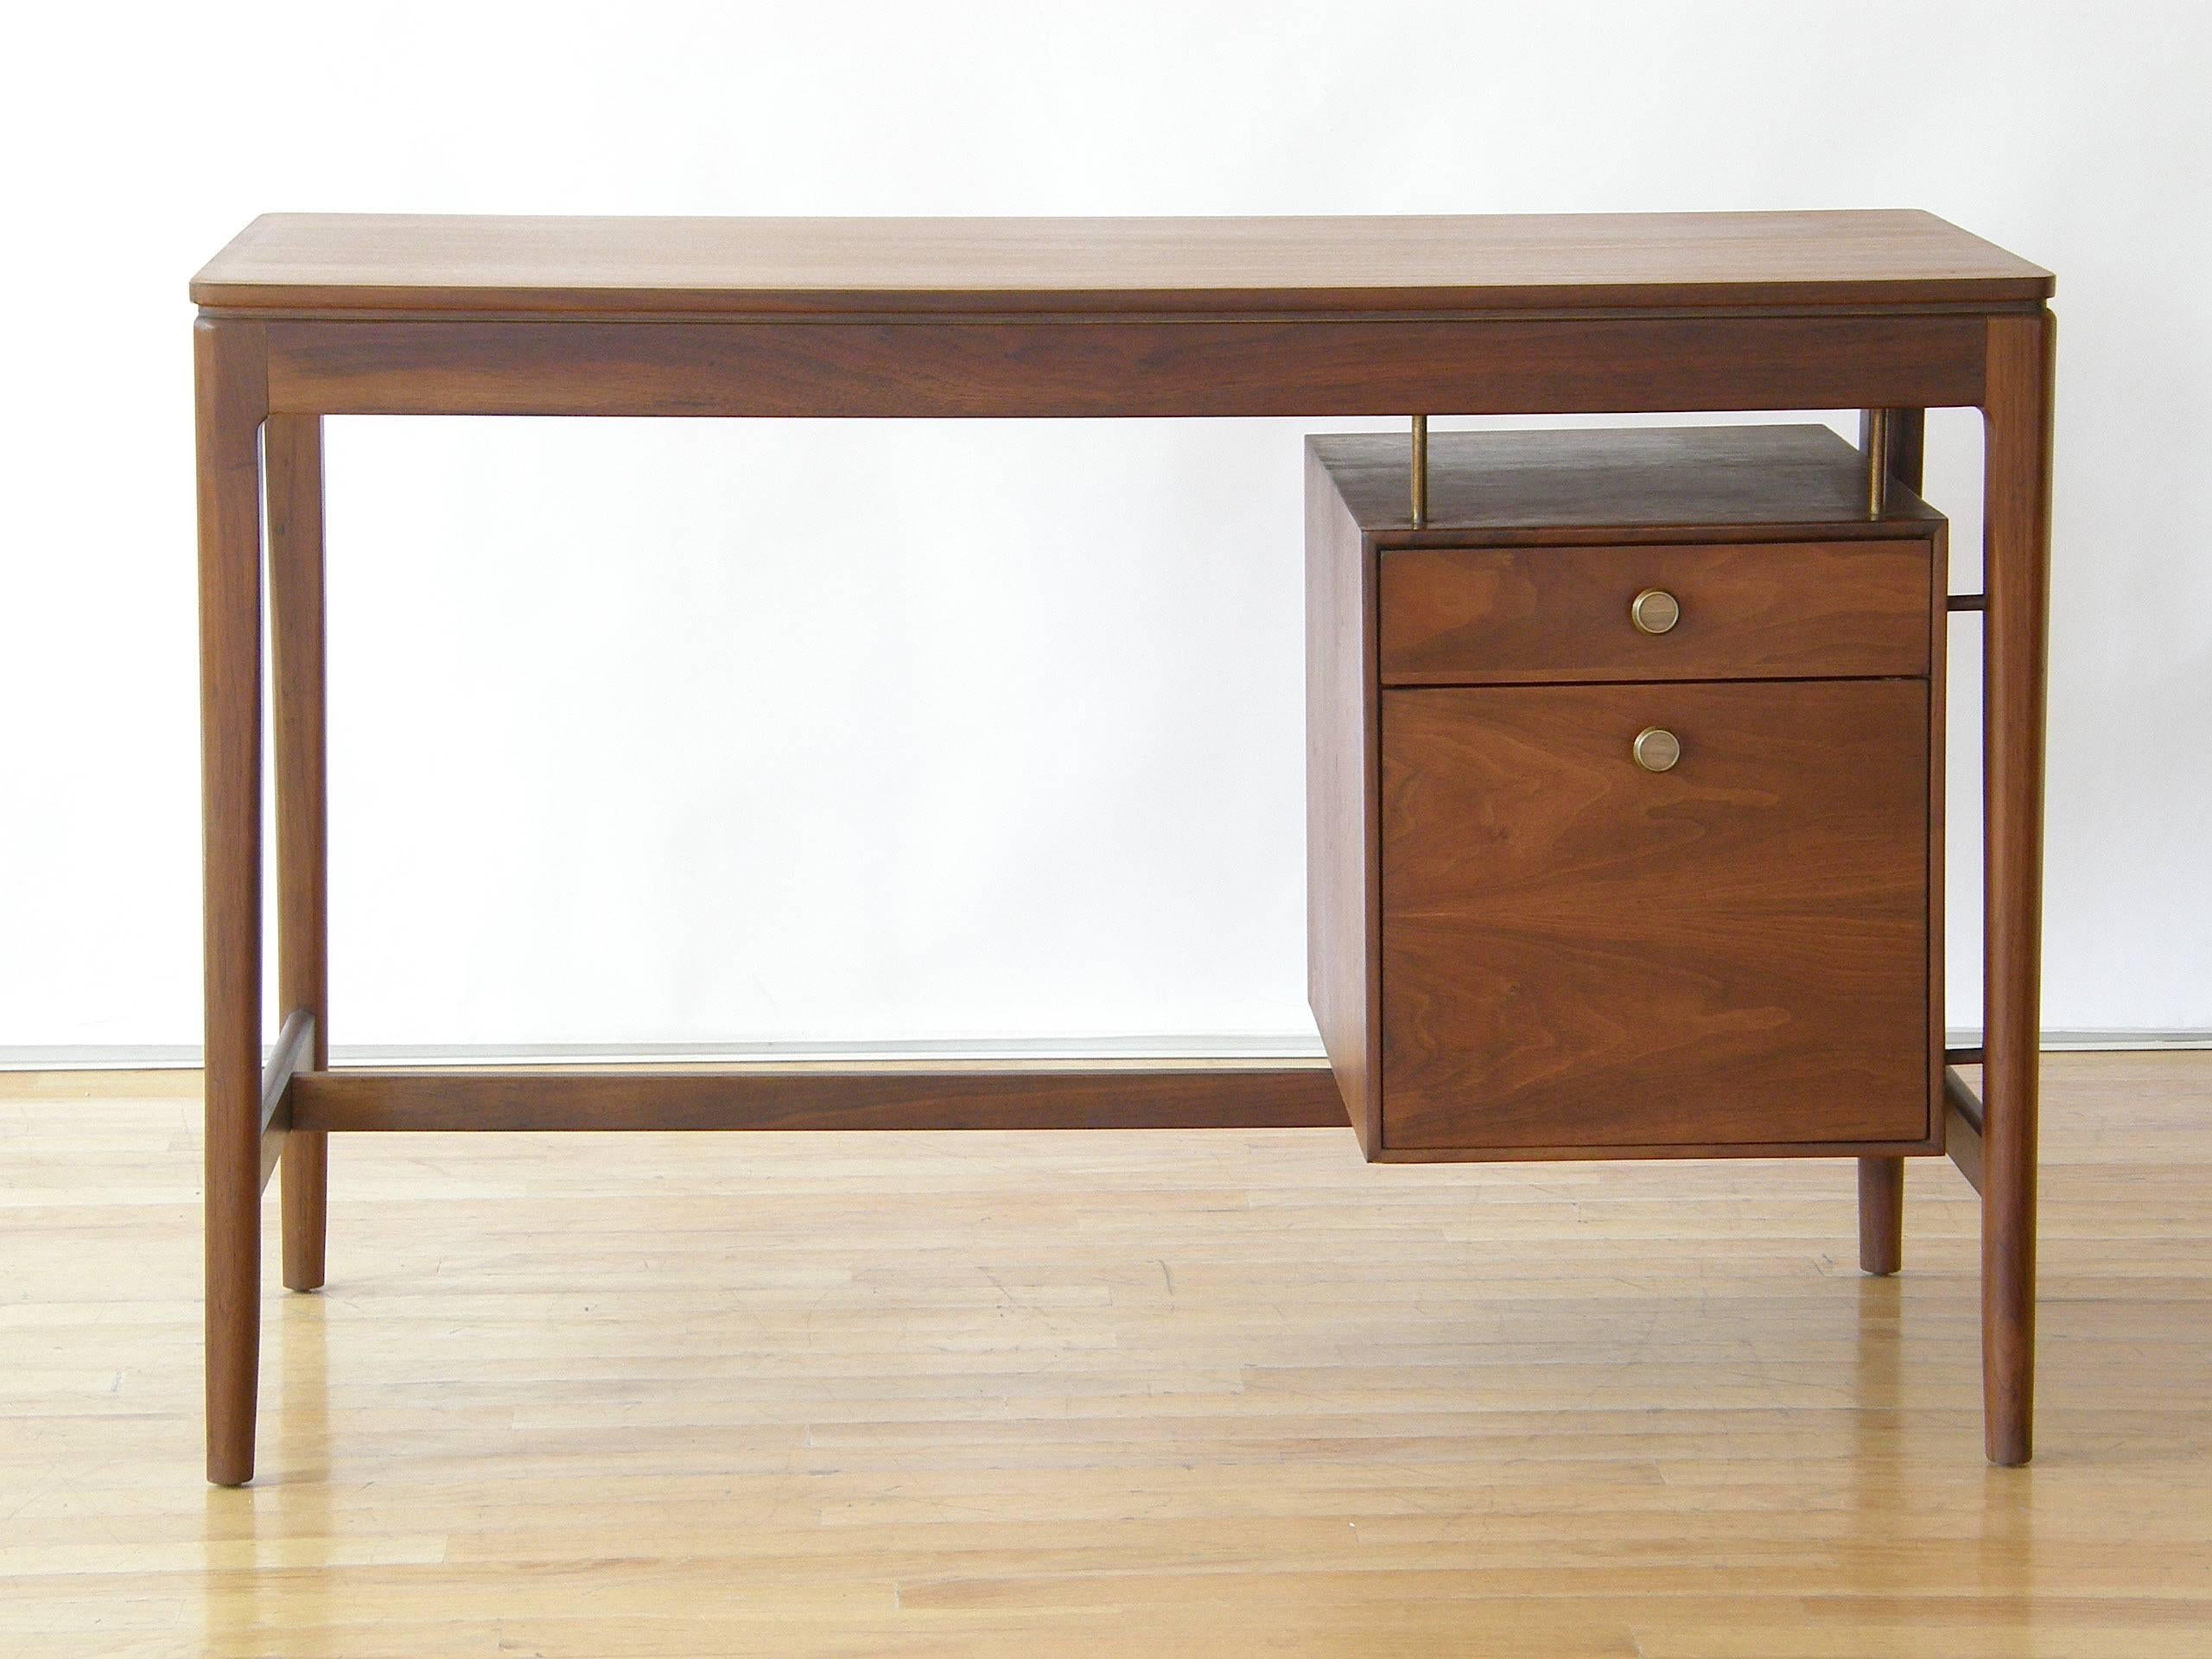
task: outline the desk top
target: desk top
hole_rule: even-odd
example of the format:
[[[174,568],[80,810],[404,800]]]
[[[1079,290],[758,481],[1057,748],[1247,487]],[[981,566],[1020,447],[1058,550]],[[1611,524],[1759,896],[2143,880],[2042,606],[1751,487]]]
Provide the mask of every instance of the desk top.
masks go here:
[[[2034,304],[2053,291],[2051,274],[1925,212],[1884,210],[1794,213],[1333,218],[1051,219],[724,219],[276,214],[257,219],[193,279],[190,296],[204,307],[263,313],[587,316],[638,314],[852,316],[1041,314],[1318,315],[1766,307],[1855,309]]]

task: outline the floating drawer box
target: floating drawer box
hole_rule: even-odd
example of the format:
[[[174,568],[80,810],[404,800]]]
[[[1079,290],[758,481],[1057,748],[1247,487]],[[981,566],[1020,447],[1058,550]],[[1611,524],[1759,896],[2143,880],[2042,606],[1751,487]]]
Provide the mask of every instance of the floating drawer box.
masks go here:
[[[1315,1015],[1367,1155],[1394,1160],[1926,1151],[1941,1133],[1941,749],[1944,543],[1942,518],[1900,488],[1869,518],[1859,452],[1822,428],[1448,435],[1432,441],[1431,521],[1411,527],[1407,446],[1390,438],[1315,439],[1309,471],[1309,963]]]

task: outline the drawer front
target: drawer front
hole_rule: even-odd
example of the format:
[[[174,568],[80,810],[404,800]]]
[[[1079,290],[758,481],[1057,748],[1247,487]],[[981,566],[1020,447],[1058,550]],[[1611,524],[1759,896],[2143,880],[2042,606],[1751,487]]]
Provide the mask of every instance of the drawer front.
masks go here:
[[[1917,681],[1438,689],[1384,692],[1382,700],[1382,1128],[1385,1148],[1451,1152],[1920,1141],[1928,1133],[1931,1085],[1929,688]],[[1648,771],[1634,753],[1640,733],[1671,733],[1680,753],[1670,770]],[[1644,759],[1663,764],[1669,746],[1649,740]]]
[[[1394,550],[1379,556],[1379,668],[1386,685],[1855,676],[1910,677],[1928,673],[1936,594],[1933,544],[1926,540],[1859,542]],[[1659,632],[1638,626],[1633,608],[1645,593],[1644,622],[1653,628],[1673,620]]]

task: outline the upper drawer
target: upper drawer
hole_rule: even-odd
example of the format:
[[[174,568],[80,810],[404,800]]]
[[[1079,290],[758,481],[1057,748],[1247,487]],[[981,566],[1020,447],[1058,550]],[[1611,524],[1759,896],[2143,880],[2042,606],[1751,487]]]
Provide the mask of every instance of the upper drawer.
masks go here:
[[[1379,674],[1389,684],[1674,680],[1830,677],[1918,677],[1929,672],[1936,575],[1929,541],[1887,539],[1867,541],[1390,550],[1379,555]]]

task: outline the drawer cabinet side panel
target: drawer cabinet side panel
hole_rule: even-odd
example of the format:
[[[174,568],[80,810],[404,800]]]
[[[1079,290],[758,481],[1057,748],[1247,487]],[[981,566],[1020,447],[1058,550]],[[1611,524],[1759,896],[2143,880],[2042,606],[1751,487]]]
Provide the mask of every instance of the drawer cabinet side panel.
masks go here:
[[[1322,464],[1309,447],[1306,466],[1306,827],[1309,1001],[1363,1152],[1371,1158],[1379,1148],[1379,999],[1375,970],[1378,923],[1375,730],[1377,694],[1373,671],[1372,553]]]

